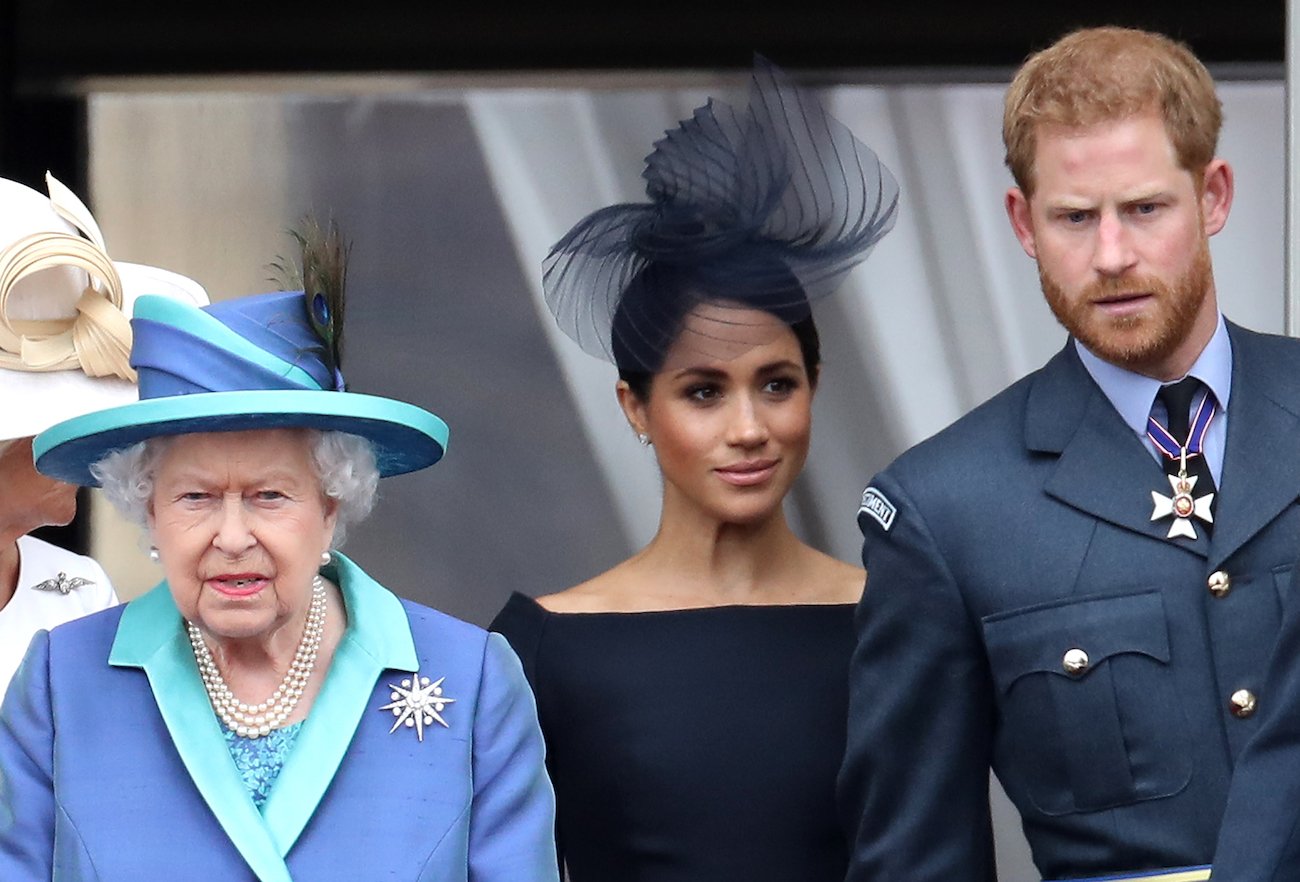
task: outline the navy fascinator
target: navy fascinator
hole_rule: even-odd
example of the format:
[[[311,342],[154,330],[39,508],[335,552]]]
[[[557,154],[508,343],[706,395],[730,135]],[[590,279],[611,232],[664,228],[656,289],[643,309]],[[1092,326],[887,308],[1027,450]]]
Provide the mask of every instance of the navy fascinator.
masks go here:
[[[899,195],[898,183],[874,153],[769,61],[756,56],[746,106],[739,109],[712,99],[654,145],[643,173],[649,202],[608,206],[583,218],[553,247],[544,262],[543,284],[546,301],[560,328],[589,353],[615,362],[622,369],[655,372],[687,316],[701,302],[773,313],[790,324],[809,315],[809,302],[831,292],[895,222]],[[709,322],[693,321],[690,332],[709,335]],[[721,318],[728,326],[728,338],[735,339],[735,322]],[[709,315],[725,315],[731,310],[710,310]]]

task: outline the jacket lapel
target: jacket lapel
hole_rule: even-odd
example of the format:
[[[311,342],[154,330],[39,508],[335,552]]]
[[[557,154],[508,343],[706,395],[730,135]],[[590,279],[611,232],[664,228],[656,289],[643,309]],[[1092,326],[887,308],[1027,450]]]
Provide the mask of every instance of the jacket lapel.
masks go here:
[[[141,668],[146,672],[156,703],[174,745],[198,791],[250,868],[262,882],[291,882],[288,869],[263,820],[246,791],[206,695],[180,616],[165,582],[125,607],[109,659],[110,665]]]
[[[1259,468],[1261,463],[1300,464],[1300,392],[1286,385],[1260,348],[1256,334],[1229,324],[1233,353],[1233,378],[1227,418],[1227,436],[1219,499],[1216,505],[1216,527],[1210,551],[1210,565],[1216,568],[1300,496],[1300,467]]]
[[[341,587],[348,616],[348,628],[334,655],[327,676],[264,807],[265,820],[280,855],[287,855],[316,811],[338,769],[371,702],[377,681],[385,669],[413,672],[419,667],[408,618],[398,598],[376,583],[345,556],[334,553],[335,563],[321,572]]]
[[[1165,543],[1170,520],[1152,521],[1152,491],[1169,493],[1169,483],[1159,464],[1124,421],[1083,367],[1071,342],[1033,379],[1026,406],[1026,443],[1030,450],[1060,455],[1044,486],[1045,492],[1068,505],[1113,524]],[[1204,530],[1198,530],[1197,540],[1180,539],[1173,545],[1204,556],[1208,553],[1210,543]]]

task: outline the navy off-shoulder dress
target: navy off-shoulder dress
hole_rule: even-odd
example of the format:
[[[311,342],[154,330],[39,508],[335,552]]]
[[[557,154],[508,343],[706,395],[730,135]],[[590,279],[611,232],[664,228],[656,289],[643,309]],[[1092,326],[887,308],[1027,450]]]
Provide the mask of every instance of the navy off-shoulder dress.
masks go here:
[[[847,866],[847,845],[835,809],[835,780],[845,746],[848,665],[854,642],[851,605],[736,606],[640,613],[551,613],[526,596],[515,593],[491,626],[511,642],[535,691],[557,800],[557,840],[572,882],[843,882]]]

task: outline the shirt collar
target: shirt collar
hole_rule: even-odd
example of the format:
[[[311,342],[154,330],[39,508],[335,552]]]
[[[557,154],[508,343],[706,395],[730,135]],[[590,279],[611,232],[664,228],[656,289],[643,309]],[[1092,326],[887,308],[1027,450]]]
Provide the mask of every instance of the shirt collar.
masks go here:
[[[1138,435],[1146,435],[1147,422],[1157,392],[1162,384],[1157,380],[1114,365],[1095,355],[1075,338],[1074,345],[1085,368],[1118,412],[1125,423]],[[1231,343],[1224,318],[1220,313],[1214,334],[1186,374],[1201,381],[1213,392],[1221,413],[1228,411],[1231,383],[1232,357]]]
[[[407,614],[398,598],[378,583],[347,557],[336,551],[330,564],[321,569],[322,574],[340,585],[348,617],[347,634],[351,641],[366,651],[381,667],[413,672],[418,669],[419,664]]]

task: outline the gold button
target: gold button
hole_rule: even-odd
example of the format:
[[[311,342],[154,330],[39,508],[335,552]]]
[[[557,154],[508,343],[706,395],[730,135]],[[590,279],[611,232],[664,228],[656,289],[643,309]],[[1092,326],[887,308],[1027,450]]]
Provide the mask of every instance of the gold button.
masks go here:
[[[1207,583],[1209,591],[1214,597],[1219,598],[1225,597],[1231,591],[1231,579],[1228,573],[1220,570],[1213,573],[1209,576]]]
[[[1084,673],[1088,669],[1090,662],[1088,654],[1083,650],[1079,648],[1073,648],[1066,651],[1062,659],[1062,666],[1065,672],[1072,676],[1078,676]]]
[[[1257,698],[1249,689],[1239,689],[1230,696],[1230,704],[1232,712],[1236,717],[1244,719],[1250,717],[1255,712],[1257,705]]]

